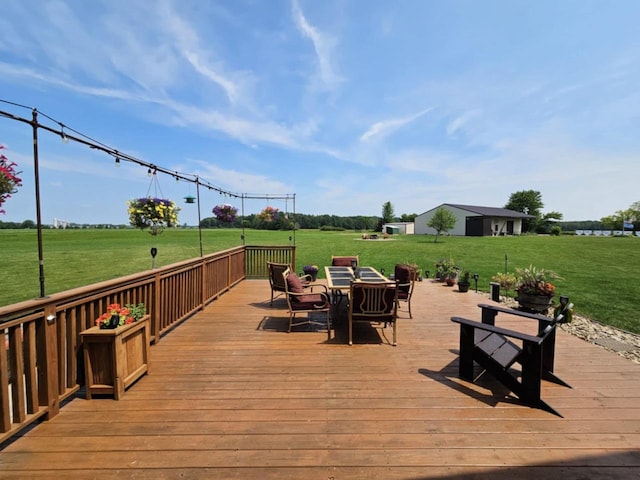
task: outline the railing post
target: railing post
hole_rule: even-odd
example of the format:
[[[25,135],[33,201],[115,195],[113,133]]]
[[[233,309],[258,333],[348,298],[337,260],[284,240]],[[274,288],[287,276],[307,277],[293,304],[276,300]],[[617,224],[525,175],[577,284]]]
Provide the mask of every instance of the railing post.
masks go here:
[[[38,341],[37,357],[38,367],[38,399],[41,406],[46,405],[48,409],[47,420],[55,417],[59,412],[58,373],[59,369],[58,364],[58,357],[57,322],[56,307],[53,303],[44,308],[44,318],[38,325],[37,339]]]
[[[161,328],[160,321],[161,299],[161,278],[160,273],[156,273],[154,277],[152,297],[152,308],[150,312],[151,316],[151,335],[156,345],[160,342],[160,334]]]
[[[206,259],[203,257],[200,263],[201,273],[201,298],[200,302],[201,306],[201,310],[205,308],[207,297],[208,287],[207,289],[208,281],[207,276]]]
[[[290,251],[292,268],[295,273],[296,269],[296,246],[294,245],[292,246],[290,246]]]

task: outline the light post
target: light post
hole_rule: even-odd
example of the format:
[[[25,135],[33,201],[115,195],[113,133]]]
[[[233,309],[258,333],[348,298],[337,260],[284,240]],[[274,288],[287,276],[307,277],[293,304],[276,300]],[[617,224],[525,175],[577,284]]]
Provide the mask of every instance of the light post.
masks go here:
[[[45,289],[45,280],[44,267],[43,248],[42,229],[40,196],[39,177],[38,135],[37,132],[38,126],[37,111],[34,107],[32,111],[33,146],[34,172],[36,211],[37,239],[38,247],[39,274],[40,294],[40,298],[45,298],[46,294]]]

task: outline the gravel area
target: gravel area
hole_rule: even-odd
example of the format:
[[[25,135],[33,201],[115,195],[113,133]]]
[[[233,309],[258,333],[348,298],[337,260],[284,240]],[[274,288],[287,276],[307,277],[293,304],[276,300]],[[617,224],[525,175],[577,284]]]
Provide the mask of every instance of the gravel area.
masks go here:
[[[640,364],[640,335],[633,334],[613,327],[601,324],[578,315],[574,314],[571,323],[561,324],[560,328],[565,331],[584,340],[602,347],[634,362]],[[517,303],[513,298],[507,297],[501,297],[501,302],[507,306],[512,307],[517,307]]]

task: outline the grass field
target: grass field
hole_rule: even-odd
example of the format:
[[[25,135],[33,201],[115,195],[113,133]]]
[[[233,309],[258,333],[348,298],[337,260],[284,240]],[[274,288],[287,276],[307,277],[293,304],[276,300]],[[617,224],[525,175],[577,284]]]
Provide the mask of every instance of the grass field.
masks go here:
[[[298,272],[306,264],[317,264],[323,277],[323,266],[328,264],[332,255],[360,255],[361,263],[391,272],[397,262],[417,263],[424,270],[435,271],[434,264],[439,258],[452,257],[458,265],[480,275],[479,290],[488,291],[492,275],[505,270],[505,258],[510,272],[530,264],[557,272],[562,278],[556,281],[556,293],[569,295],[580,315],[636,333],[640,333],[640,316],[636,308],[640,289],[640,238],[566,236],[476,237],[444,237],[434,244],[433,237],[413,235],[392,236],[389,240],[362,240],[359,232],[321,232],[314,229],[295,232]],[[134,230],[43,230],[43,246],[46,293],[49,294],[145,270],[151,268],[150,247],[157,247],[156,266],[162,266],[201,255],[198,229],[168,231],[156,237]],[[0,230],[0,306],[40,296],[36,231],[31,230]],[[240,245],[241,230],[233,229],[202,230],[202,246],[205,254]],[[293,232],[281,232],[246,230],[246,245],[288,245]]]

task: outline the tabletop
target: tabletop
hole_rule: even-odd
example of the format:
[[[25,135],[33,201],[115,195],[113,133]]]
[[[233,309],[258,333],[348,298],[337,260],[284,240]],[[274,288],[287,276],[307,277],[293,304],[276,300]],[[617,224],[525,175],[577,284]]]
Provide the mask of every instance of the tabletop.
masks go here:
[[[348,290],[352,281],[375,282],[383,283],[384,282],[390,282],[390,280],[372,267],[359,267],[358,269],[359,279],[356,279],[352,268],[343,266],[326,266],[325,270],[327,282],[327,287],[332,290]]]

